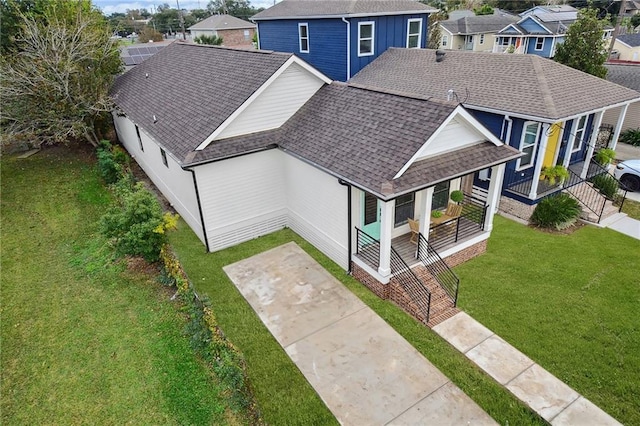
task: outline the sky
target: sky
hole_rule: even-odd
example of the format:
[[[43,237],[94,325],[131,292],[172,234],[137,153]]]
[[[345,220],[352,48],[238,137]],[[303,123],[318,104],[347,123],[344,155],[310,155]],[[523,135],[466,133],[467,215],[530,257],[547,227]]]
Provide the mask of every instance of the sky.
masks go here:
[[[157,6],[167,3],[173,8],[177,8],[176,0],[93,0],[93,4],[100,8],[105,16],[115,12],[125,13],[127,9],[131,10],[145,8],[151,12],[155,12]],[[210,0],[178,0],[180,4],[180,8],[189,10],[192,9],[205,9]],[[261,7],[268,8],[274,4],[274,0],[251,0],[251,5],[257,8]]]

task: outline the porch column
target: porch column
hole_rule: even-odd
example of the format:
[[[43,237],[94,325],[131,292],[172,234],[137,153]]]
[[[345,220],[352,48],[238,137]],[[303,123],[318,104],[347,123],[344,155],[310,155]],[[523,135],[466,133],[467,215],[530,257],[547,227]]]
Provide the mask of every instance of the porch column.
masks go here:
[[[506,167],[506,163],[502,163],[491,168],[491,177],[489,187],[487,201],[488,205],[484,225],[484,231],[491,231],[493,226],[493,217],[497,210],[499,200],[501,192],[503,179]]]
[[[537,151],[535,160],[534,165],[534,171],[531,189],[529,194],[529,198],[533,200],[537,198],[537,192],[541,171],[543,161],[549,138],[549,131],[550,127],[549,123],[543,123],[542,128],[542,139]]]
[[[592,129],[591,137],[590,138],[586,156],[580,176],[583,180],[586,178],[591,160],[597,140],[600,126],[601,125],[604,112],[600,110],[596,115]],[[623,115],[626,110],[626,106],[625,106],[621,115]]]
[[[393,213],[395,204],[394,200],[386,202],[380,202],[380,206],[381,210],[380,215],[380,261],[378,271],[384,278],[391,274],[390,260],[391,254],[391,233],[393,226]]]
[[[625,104],[622,108],[622,110],[618,118],[617,124],[614,133],[611,143],[611,149],[615,150],[621,131],[625,119],[629,104]]]
[[[432,207],[432,200],[435,186],[433,186],[426,189],[423,194],[422,201],[420,208],[420,228],[419,230],[423,237],[428,240],[430,224],[430,220]]]
[[[569,166],[573,147],[573,140],[575,133],[577,125],[578,119],[573,119],[568,140],[567,141],[567,145],[565,149],[565,154],[563,162],[563,167],[568,168]]]

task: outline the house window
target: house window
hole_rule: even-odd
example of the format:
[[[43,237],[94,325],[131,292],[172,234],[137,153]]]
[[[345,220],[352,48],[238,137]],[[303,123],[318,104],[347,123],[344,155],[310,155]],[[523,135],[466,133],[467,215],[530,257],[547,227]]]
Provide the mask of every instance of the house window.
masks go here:
[[[534,161],[534,156],[537,142],[540,130],[540,123],[534,122],[527,122],[524,127],[524,131],[522,135],[520,146],[520,151],[526,154],[519,159],[516,168],[518,171],[532,166]]]
[[[395,204],[395,221],[394,225],[397,227],[406,223],[407,223],[409,218],[413,218],[414,214],[414,200],[415,202],[414,192],[397,198]]]
[[[587,115],[581,117],[578,121],[576,128],[572,145],[572,152],[579,151],[581,149],[585,131],[587,120]]]
[[[251,38],[250,34],[250,30],[244,30],[243,35],[244,35],[244,39],[245,41],[249,41]]]
[[[306,23],[300,23],[299,26],[299,51],[302,53],[309,53],[309,41],[308,24]]]
[[[406,48],[420,48],[421,33],[422,25],[422,19],[408,19],[407,39],[407,43]]]
[[[473,35],[468,35],[466,36],[465,37],[465,50],[473,50],[473,43],[474,39]]]
[[[480,34],[479,39],[479,44],[482,45],[483,45],[485,40],[485,36],[484,34]]]
[[[374,22],[360,22],[358,25],[358,56],[369,56],[374,54]]]
[[[432,210],[443,209],[447,207],[449,196],[450,183],[448,180],[447,182],[443,182],[435,185],[432,200]]]
[[[139,142],[139,146],[141,151],[144,152],[144,147],[141,138],[141,136],[139,128],[136,124],[135,127],[135,128],[137,136]]]
[[[161,155],[163,163],[166,167],[170,167],[168,165],[168,162],[165,150],[161,148],[160,149]]]
[[[500,46],[508,46],[510,43],[510,37],[501,37],[499,42]]]
[[[446,47],[448,43],[448,37],[447,35],[443,35],[442,38],[442,43],[441,41],[442,47]]]
[[[544,38],[542,37],[538,37],[536,38],[535,49],[536,51],[540,51],[543,50],[544,44]]]

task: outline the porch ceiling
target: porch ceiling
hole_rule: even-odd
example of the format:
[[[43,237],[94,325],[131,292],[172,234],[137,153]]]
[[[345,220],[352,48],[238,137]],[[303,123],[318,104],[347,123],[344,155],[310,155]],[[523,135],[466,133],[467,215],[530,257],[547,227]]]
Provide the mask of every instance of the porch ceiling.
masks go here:
[[[435,156],[418,161],[411,165],[401,177],[391,182],[392,191],[385,191],[385,198],[390,199],[402,194],[432,186],[438,183],[458,177],[521,157],[522,153],[512,147],[505,145],[497,146],[489,142],[484,142],[479,144]]]

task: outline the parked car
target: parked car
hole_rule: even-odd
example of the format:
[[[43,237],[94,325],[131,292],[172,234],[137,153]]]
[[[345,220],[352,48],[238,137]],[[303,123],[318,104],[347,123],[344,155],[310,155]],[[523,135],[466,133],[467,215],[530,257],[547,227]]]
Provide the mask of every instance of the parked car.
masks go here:
[[[632,160],[629,160],[619,163],[614,171],[614,176],[625,186],[627,190],[634,191],[640,191],[640,159],[636,159]]]

